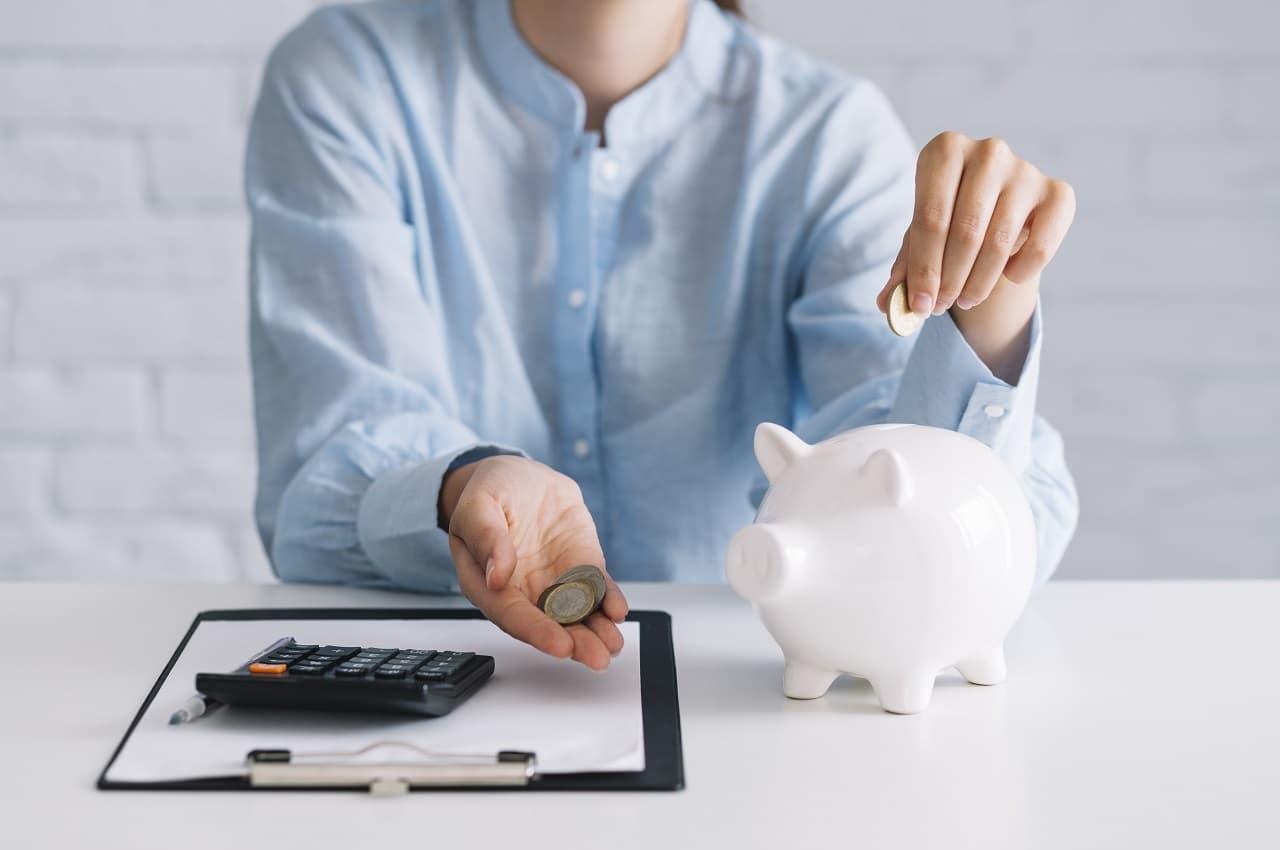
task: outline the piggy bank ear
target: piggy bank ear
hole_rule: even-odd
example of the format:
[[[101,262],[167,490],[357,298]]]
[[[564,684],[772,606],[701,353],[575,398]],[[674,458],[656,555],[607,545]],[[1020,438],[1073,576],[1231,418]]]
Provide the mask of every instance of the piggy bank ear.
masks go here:
[[[874,491],[883,494],[893,506],[902,506],[913,497],[913,483],[903,457],[896,451],[889,449],[879,449],[870,456],[861,469],[861,474],[872,486]]]
[[[809,452],[810,446],[785,427],[776,424],[765,422],[757,427],[754,440],[754,451],[759,464],[770,482],[774,482],[791,462]]]

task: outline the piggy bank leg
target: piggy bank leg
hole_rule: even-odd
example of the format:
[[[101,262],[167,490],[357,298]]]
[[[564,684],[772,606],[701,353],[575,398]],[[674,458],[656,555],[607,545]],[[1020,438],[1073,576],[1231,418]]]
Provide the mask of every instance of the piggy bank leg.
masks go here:
[[[910,673],[905,675],[895,676],[881,676],[871,679],[872,686],[882,706],[886,711],[897,714],[914,714],[924,710],[929,705],[936,673]]]
[[[837,676],[836,672],[788,660],[785,665],[783,689],[785,697],[796,699],[815,699],[823,696]]]
[[[992,650],[975,655],[956,664],[957,671],[969,682],[978,685],[993,685],[1002,683],[1007,675],[1003,646],[997,646]]]

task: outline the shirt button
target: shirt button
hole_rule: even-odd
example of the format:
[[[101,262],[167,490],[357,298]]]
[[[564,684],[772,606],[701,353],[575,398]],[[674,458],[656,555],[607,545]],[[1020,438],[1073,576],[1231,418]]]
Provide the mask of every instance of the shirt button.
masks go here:
[[[580,288],[575,288],[568,293],[567,301],[570,308],[580,308],[584,306],[586,302],[586,294],[584,290]]]
[[[601,179],[606,182],[612,182],[618,178],[620,174],[620,164],[613,156],[603,156],[598,163],[598,173]]]
[[[586,458],[591,452],[591,447],[589,442],[586,439],[580,438],[573,443],[573,451],[576,457],[581,458]]]
[[[984,412],[988,417],[995,418],[999,418],[1005,415],[1006,409],[1004,406],[996,404],[990,404],[984,407]]]

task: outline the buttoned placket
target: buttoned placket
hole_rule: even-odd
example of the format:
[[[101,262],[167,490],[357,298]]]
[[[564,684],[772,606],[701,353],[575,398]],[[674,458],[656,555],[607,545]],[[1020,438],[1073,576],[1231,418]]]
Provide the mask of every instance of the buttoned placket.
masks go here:
[[[605,541],[604,486],[601,451],[599,375],[594,346],[601,286],[615,258],[617,213],[623,178],[623,162],[615,152],[597,146],[597,134],[588,132],[572,139],[566,171],[560,272],[557,276],[557,366],[561,388],[560,454],[562,469],[578,482],[589,510],[595,518],[601,541]]]

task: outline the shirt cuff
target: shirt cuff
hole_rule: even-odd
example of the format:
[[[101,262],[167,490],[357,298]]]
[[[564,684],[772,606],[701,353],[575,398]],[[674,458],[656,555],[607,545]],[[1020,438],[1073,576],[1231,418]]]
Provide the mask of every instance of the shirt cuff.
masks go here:
[[[973,350],[948,313],[926,320],[906,365],[889,421],[946,428],[972,437],[991,447],[1016,471],[1027,470],[1031,459],[1031,437],[1038,385],[1041,342],[1041,309],[1038,303],[1031,319],[1029,348],[1017,385],[1013,386],[995,376]]]
[[[474,444],[412,464],[387,471],[375,479],[362,498],[357,517],[357,537],[367,557],[395,585],[409,589],[430,592],[458,592],[458,585],[450,551],[447,532],[438,527],[438,501],[441,486],[446,473],[463,465],[496,455],[525,455],[519,449],[493,444]]]

